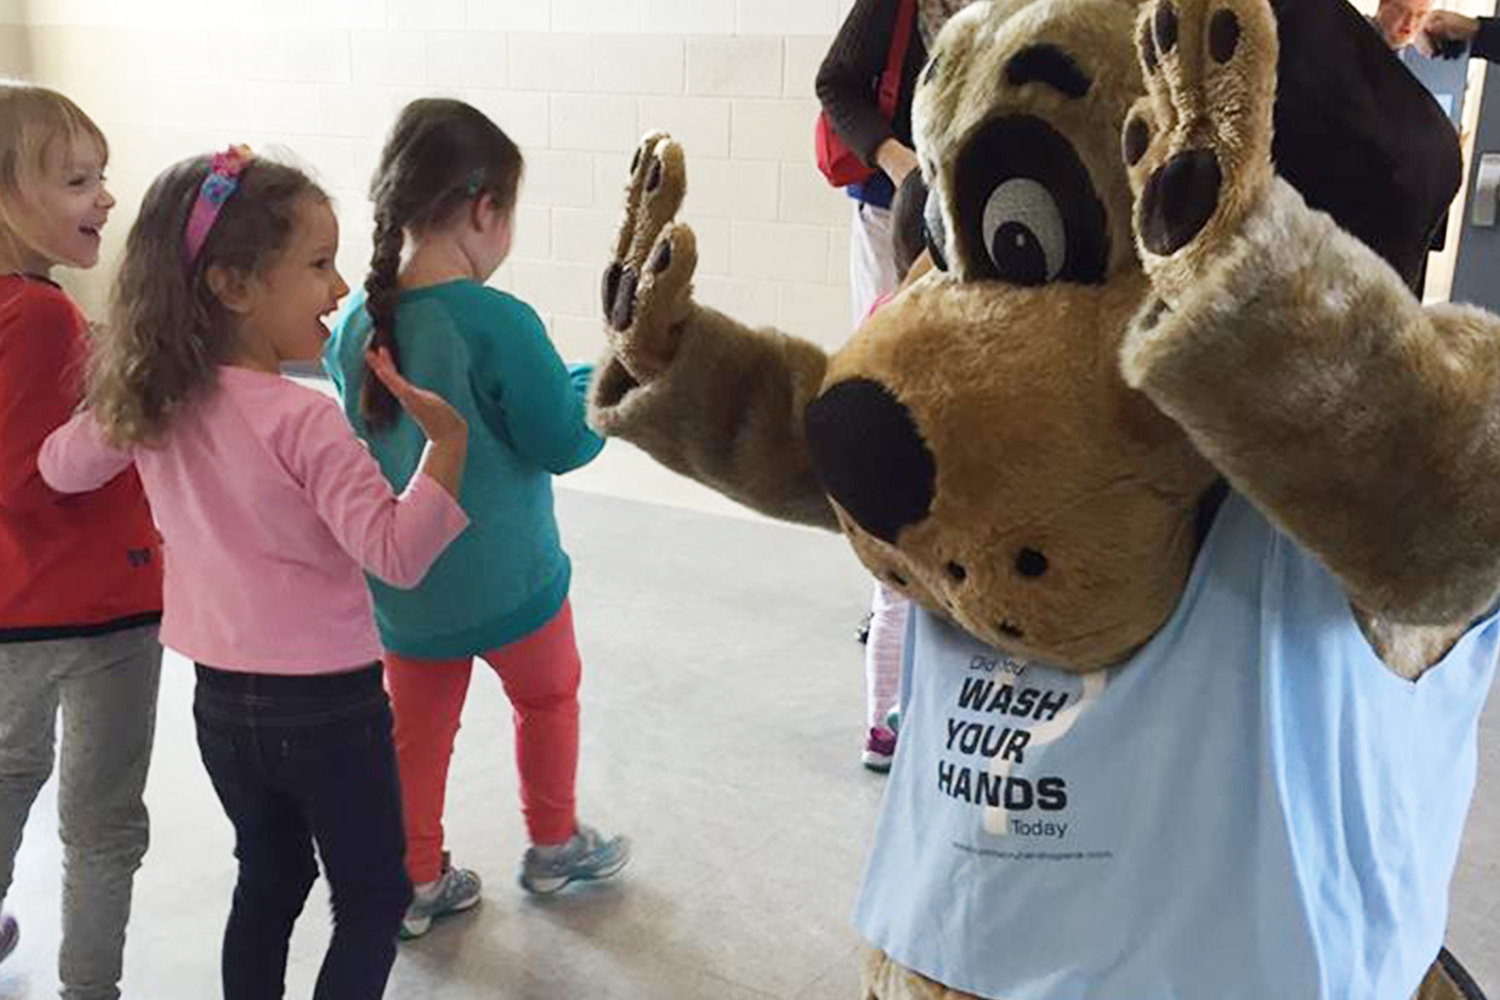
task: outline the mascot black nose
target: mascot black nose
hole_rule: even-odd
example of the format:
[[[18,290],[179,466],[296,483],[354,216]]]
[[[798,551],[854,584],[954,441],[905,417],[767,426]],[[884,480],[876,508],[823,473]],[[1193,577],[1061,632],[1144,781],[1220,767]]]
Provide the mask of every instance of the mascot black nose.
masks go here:
[[[855,378],[834,384],[807,406],[804,420],[812,465],[827,492],[867,533],[892,544],[901,529],[926,519],[934,499],[936,471],[934,457],[919,433],[909,410],[886,387],[871,379]]]

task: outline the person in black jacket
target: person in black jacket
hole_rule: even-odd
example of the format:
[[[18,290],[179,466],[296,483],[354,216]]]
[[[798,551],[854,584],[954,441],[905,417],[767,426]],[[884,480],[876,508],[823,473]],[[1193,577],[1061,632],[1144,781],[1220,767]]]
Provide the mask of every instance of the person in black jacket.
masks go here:
[[[825,114],[842,141],[868,165],[879,169],[866,180],[847,189],[855,204],[852,232],[850,271],[854,323],[858,325],[874,300],[894,287],[895,281],[890,242],[889,210],[895,188],[917,164],[912,148],[911,107],[916,78],[928,55],[919,31],[912,30],[904,60],[894,117],[887,121],[878,107],[877,90],[888,59],[902,5],[901,0],[856,0],[820,67],[815,86]]]
[[[904,4],[899,0],[856,0],[822,63],[815,83],[822,107],[842,141],[876,171],[867,181],[847,188],[855,203],[851,252],[852,319],[857,326],[877,297],[894,289],[896,283],[889,211],[895,192],[910,171],[918,169],[912,141],[911,108],[917,77],[927,60],[928,47],[948,18],[971,0],[918,0],[906,6],[911,10],[910,38],[904,57],[894,116],[888,121],[879,110],[877,92]]]

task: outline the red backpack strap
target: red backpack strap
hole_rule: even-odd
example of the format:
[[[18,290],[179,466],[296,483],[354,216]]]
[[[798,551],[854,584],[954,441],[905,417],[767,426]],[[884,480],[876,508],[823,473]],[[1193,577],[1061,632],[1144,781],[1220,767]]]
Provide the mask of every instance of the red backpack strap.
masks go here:
[[[897,14],[886,66],[880,80],[878,103],[879,109],[887,121],[893,121],[901,87],[901,76],[909,46],[911,33],[916,14],[916,0],[899,0]]]

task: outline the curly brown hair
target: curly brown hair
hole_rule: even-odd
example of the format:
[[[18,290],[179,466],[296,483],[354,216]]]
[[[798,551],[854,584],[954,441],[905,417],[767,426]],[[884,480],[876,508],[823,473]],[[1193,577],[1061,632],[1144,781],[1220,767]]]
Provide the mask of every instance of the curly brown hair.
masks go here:
[[[209,272],[216,268],[243,275],[263,273],[290,241],[300,201],[309,198],[327,202],[327,194],[297,167],[262,159],[252,160],[239,176],[238,188],[223,205],[198,256],[190,263],[183,263],[183,243],[187,222],[211,163],[209,155],[181,161],[160,174],[150,186],[128,236],[123,260],[112,290],[107,323],[98,331],[89,366],[87,402],[108,439],[116,445],[151,445],[165,433],[173,416],[216,384],[218,366],[231,360],[239,348],[235,323],[209,284]]]
[[[515,206],[524,163],[520,150],[512,140],[482,112],[459,100],[432,98],[413,101],[401,111],[384,146],[369,192],[375,209],[374,248],[365,287],[367,295],[365,307],[373,325],[369,348],[386,347],[399,369],[400,360],[395,333],[399,289],[398,278],[405,233],[444,224],[459,211],[488,195],[502,212]],[[390,426],[399,414],[399,404],[384,383],[366,373],[359,408],[366,426],[376,431]]]

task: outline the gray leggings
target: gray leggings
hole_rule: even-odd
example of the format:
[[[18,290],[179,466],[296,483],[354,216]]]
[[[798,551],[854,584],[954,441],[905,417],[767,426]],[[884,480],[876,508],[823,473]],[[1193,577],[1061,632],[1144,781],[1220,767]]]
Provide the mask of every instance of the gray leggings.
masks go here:
[[[8,893],[24,825],[37,794],[52,773],[57,713],[62,710],[59,787],[59,827],[65,855],[59,976],[64,1000],[117,1000],[133,877],[148,846],[148,817],[143,797],[153,738],[161,656],[155,625],[88,638],[0,644],[0,901]]]

